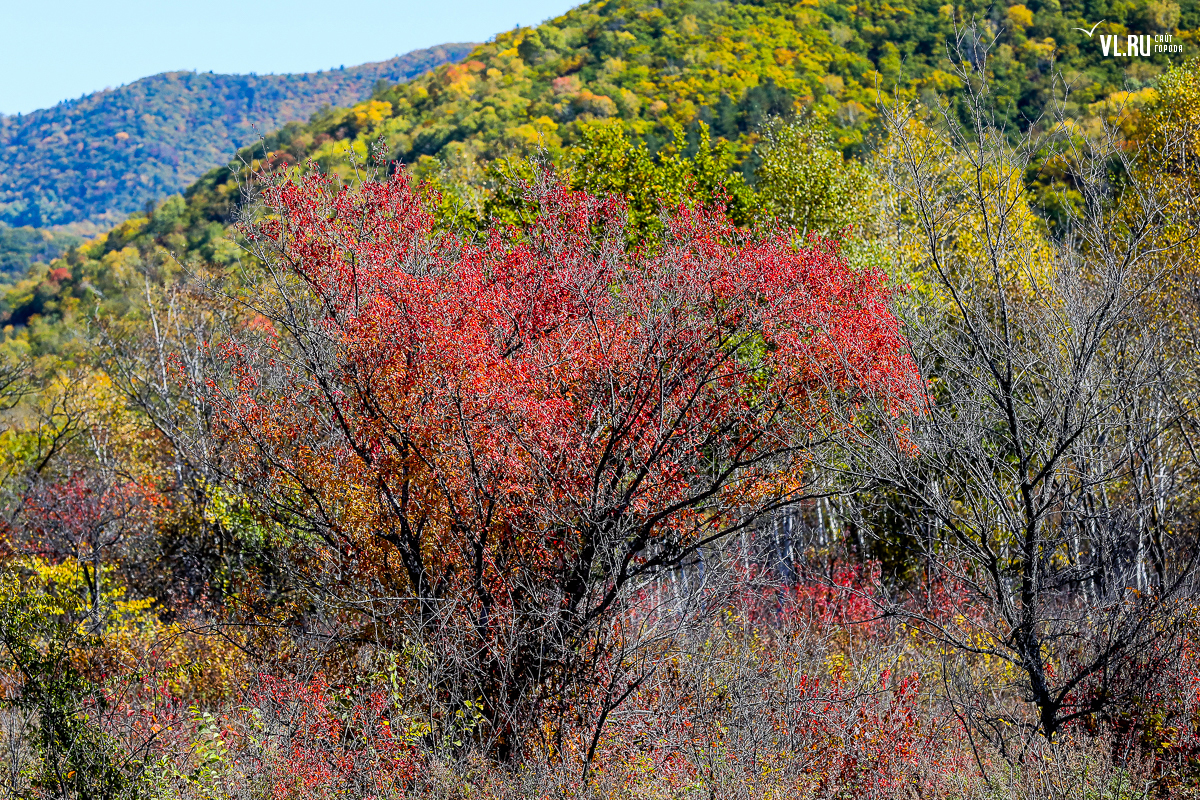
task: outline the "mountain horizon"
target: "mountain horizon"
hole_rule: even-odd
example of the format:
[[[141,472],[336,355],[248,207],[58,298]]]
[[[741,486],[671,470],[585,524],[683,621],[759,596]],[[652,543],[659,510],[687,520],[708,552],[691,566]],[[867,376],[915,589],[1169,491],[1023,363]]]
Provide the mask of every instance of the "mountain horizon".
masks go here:
[[[225,72],[211,69],[196,69],[184,68],[164,70],[121,83],[82,93],[77,97],[68,97],[48,105],[29,110],[7,113],[0,108],[0,119],[18,119],[54,110],[62,106],[69,106],[83,102],[96,96],[117,92],[142,82],[164,77],[190,75],[235,78],[263,78],[297,76],[317,76],[327,73],[344,72],[348,68],[344,64],[327,68],[300,72],[278,71],[258,71],[254,70]],[[423,48],[390,58],[353,64],[350,69],[390,64],[414,52],[439,47],[452,47],[452,44],[443,44],[428,48]]]
[[[227,162],[239,148],[290,122],[307,121],[321,109],[349,106],[369,97],[379,84],[402,83],[443,64],[465,57],[475,44],[451,43],[407,53],[388,60],[308,73],[230,74],[181,70],[161,73],[25,114],[0,115],[0,223],[13,227],[52,228],[88,234],[107,228],[149,203],[183,190],[210,169]]]

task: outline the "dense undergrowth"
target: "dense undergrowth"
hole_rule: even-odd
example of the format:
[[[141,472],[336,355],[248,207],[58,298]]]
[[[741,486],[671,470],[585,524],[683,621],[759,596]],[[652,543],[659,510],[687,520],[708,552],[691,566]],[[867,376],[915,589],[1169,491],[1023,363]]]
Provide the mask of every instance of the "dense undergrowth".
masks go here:
[[[813,86],[798,52],[779,53],[766,5],[635,8],[611,3],[500,38],[460,64],[323,120],[280,132],[235,174],[215,175],[31,273],[7,292],[0,444],[0,787],[17,798],[484,797],[1147,798],[1196,796],[1200,764],[1200,665],[1195,636],[1198,502],[1195,270],[1200,109],[1195,70],[1178,68],[1123,104],[1109,97],[1024,127],[987,111],[998,97],[1034,97],[1045,83],[990,84],[962,61],[946,96],[874,105],[866,122],[841,113],[866,83]],[[673,70],[667,46],[733,41],[731,30],[753,40],[774,84]],[[531,158],[506,157],[502,112],[555,124],[530,128]],[[888,55],[865,7],[837,45]],[[640,57],[662,59],[659,88],[638,88]],[[1037,10],[1022,29],[1041,36],[1066,13]],[[402,164],[365,150],[381,139]],[[790,12],[834,15],[819,3]]]
[[[71,796],[208,798],[445,797],[654,797],[821,798],[1194,797],[1200,748],[1197,655],[1192,649],[1157,684],[1141,687],[1141,710],[1070,727],[1051,743],[1031,733],[1015,738],[1016,752],[1002,753],[964,727],[948,662],[992,683],[1011,705],[1021,705],[1010,664],[945,648],[935,633],[897,617],[881,617],[879,569],[810,552],[800,587],[762,586],[723,599],[705,624],[646,653],[655,670],[636,686],[596,739],[592,720],[578,719],[555,743],[532,747],[518,763],[498,764],[476,742],[487,721],[470,701],[444,718],[430,716],[421,655],[360,643],[293,638],[278,629],[212,624],[177,608],[175,623],[163,624],[154,605],[112,598],[111,611],[88,660],[64,651],[47,653],[53,676],[28,706],[7,712],[5,736],[11,755],[32,765],[41,742],[29,735],[35,714],[61,713],[60,736],[77,736],[44,774],[27,768],[23,780]],[[81,577],[37,561],[24,563],[22,609],[5,608],[5,642],[13,642],[15,622],[33,614],[69,614]],[[975,612],[947,582],[932,591],[939,622]],[[674,614],[679,586],[659,586],[653,607]],[[70,729],[87,725],[88,739]]]

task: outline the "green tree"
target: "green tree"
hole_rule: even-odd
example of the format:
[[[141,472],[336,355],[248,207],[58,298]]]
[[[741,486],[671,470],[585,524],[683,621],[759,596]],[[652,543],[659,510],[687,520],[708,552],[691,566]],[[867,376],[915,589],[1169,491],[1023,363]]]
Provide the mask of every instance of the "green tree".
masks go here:
[[[777,122],[765,132],[757,185],[760,215],[775,223],[796,228],[802,234],[832,235],[845,227],[861,223],[866,218],[870,198],[875,188],[875,179],[870,171],[859,162],[845,158],[826,130],[810,121]]]

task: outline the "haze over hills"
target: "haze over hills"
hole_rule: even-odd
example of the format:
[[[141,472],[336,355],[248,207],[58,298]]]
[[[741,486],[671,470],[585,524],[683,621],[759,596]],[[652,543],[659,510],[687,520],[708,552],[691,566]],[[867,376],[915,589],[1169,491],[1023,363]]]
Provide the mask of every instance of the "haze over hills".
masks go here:
[[[378,84],[398,84],[467,54],[474,44],[449,44],[405,54],[390,60],[316,73],[268,75],[233,75],[187,72],[166,72],[25,115],[0,117],[0,224],[37,227],[68,226],[84,232],[109,227],[154,200],[179,192],[213,167],[226,163],[239,148],[291,121],[307,120],[321,108],[353,105],[369,96]]]

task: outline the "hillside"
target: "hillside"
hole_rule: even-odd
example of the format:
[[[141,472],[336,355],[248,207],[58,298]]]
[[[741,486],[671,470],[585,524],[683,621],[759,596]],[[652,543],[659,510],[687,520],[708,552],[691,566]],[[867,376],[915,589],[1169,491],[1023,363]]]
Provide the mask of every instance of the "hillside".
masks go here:
[[[176,72],[161,74],[25,115],[0,118],[0,222],[15,226],[46,227],[85,222],[111,226],[149,202],[182,190],[207,171],[227,161],[237,149],[290,121],[306,120],[321,108],[352,105],[368,97],[378,82],[399,83],[466,54],[473,45],[451,44],[409,53],[391,60],[318,73],[271,75],[228,75]]]
[[[903,0],[893,3],[820,0],[747,2],[611,0],[587,3],[539,27],[509,32],[474,51],[467,62],[443,68],[417,81],[376,93],[377,105],[332,118],[309,129],[333,138],[314,148],[293,141],[287,149],[297,156],[302,149],[331,166],[346,149],[332,140],[353,137],[361,154],[367,140],[386,139],[393,157],[410,164],[428,155],[447,163],[493,159],[540,141],[551,148],[577,140],[581,123],[618,119],[629,131],[654,143],[663,141],[672,122],[692,127],[708,121],[715,135],[732,140],[751,134],[767,115],[805,111],[828,120],[839,132],[839,144],[848,155],[861,151],[868,143],[879,91],[926,99],[956,88],[946,61],[946,47],[962,26],[976,20],[979,39],[997,38],[987,62],[1000,105],[1018,118],[1035,114],[1051,87],[1056,67],[1073,86],[1072,105],[1077,114],[1116,91],[1141,88],[1182,57],[1162,54],[1133,61],[1104,57],[1097,43],[1071,28],[1106,17],[1097,33],[1168,32],[1184,43],[1185,56],[1195,47],[1200,7],[1194,0],[1178,3],[1141,0],[1101,8],[1091,0],[1045,0],[1001,8],[976,0],[953,7],[936,0]]]
[[[0,222],[0,276],[16,276],[24,274],[34,262],[47,262],[60,255],[69,248],[81,244],[82,237],[68,232],[28,227],[10,227]]]
[[[1018,121],[1035,110],[1049,92],[1057,70],[1074,85],[1069,110],[1082,117],[1102,110],[1107,97],[1150,85],[1182,57],[1158,54],[1133,61],[1104,57],[1098,45],[1071,28],[1106,13],[1100,35],[1165,28],[1194,55],[1200,18],[1198,0],[1179,3],[1142,0],[1097,11],[1088,0],[1050,0],[998,10],[977,1],[957,8],[930,0],[850,4],[840,0],[725,2],[718,0],[594,0],[538,27],[512,30],[475,49],[460,63],[445,65],[407,83],[379,88],[368,101],[284,126],[240,154],[254,166],[266,151],[271,165],[314,161],[324,168],[352,178],[354,162],[380,165],[378,143],[387,144],[388,160],[410,165],[419,177],[436,179],[457,211],[481,222],[502,159],[544,147],[552,158],[563,158],[598,126],[644,144],[652,155],[669,146],[694,154],[702,121],[733,156],[730,167],[754,184],[760,125],[772,116],[804,115],[828,125],[835,146],[851,159],[869,151],[877,132],[875,108],[879,97],[894,95],[932,102],[957,91],[945,50],[964,20],[977,20],[982,36],[997,37],[986,62],[999,105]],[[226,266],[241,256],[225,230],[241,198],[238,161],[212,171],[148,215],[139,215],[70,254],[72,280],[52,281],[38,271],[8,294],[4,306],[11,322],[55,318],[98,287],[110,298],[121,295],[121,282],[138,264],[155,265],[169,257]],[[612,185],[637,185],[629,175]],[[686,140],[673,143],[676,129]]]
[[[1162,54],[1130,61],[1104,57],[1098,44],[1071,28],[1103,15],[1098,34],[1167,30],[1184,44],[1184,57],[1196,48],[1200,6],[1195,0],[1180,3],[1143,0],[1097,9],[1091,0],[1047,0],[1000,10],[978,0],[956,7],[931,0],[851,4],[841,0],[722,2],[718,0],[595,0],[538,27],[510,31],[475,49],[464,63],[446,65],[414,81],[378,90],[371,101],[268,136],[267,145],[282,162],[315,159],[323,168],[348,172],[352,152],[361,162],[375,143],[386,142],[391,159],[416,166],[423,176],[439,172],[453,182],[479,184],[490,161],[541,146],[554,155],[579,140],[584,126],[599,122],[616,124],[655,151],[670,139],[672,125],[684,125],[693,146],[700,121],[710,125],[713,136],[729,140],[744,157],[749,154],[759,126],[769,117],[802,113],[829,123],[844,154],[852,157],[870,148],[877,100],[890,94],[933,102],[938,94],[956,91],[945,50],[963,24],[976,20],[980,39],[996,38],[987,60],[999,106],[1018,120],[1037,114],[1058,72],[1072,84],[1069,110],[1078,116],[1117,92],[1141,89],[1182,57]],[[189,209],[207,222],[221,220],[221,209],[208,206],[211,191],[231,175],[219,169],[190,191]],[[742,165],[752,181],[752,159]]]

